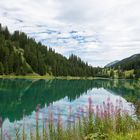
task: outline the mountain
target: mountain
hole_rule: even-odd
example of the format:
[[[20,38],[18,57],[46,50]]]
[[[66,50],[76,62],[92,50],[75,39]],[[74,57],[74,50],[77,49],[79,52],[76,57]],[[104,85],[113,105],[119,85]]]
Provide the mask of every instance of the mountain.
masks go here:
[[[119,68],[124,70],[139,69],[140,69],[140,54],[136,54],[134,55],[133,55],[118,62],[114,64],[113,64],[110,66],[109,67],[117,69]]]
[[[24,32],[15,31],[12,35],[9,31],[7,27],[2,27],[0,23],[0,75],[7,75],[11,74],[16,75],[21,75],[34,74],[45,75],[47,74],[55,76],[95,76],[98,71],[99,68],[94,68],[83,61],[80,58],[73,54],[68,58],[67,58],[60,54],[55,52],[53,49],[41,44],[40,42],[36,42],[33,38],[29,38]]]
[[[117,61],[114,61],[104,66],[105,68],[112,67],[110,66],[114,65],[119,62],[119,60],[115,60]]]

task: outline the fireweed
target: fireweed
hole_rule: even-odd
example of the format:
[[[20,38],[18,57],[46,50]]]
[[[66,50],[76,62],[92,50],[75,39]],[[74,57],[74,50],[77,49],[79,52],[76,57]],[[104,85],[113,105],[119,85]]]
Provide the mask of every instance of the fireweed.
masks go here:
[[[67,119],[65,123],[66,124],[64,124],[61,113],[61,108],[57,107],[57,118],[55,118],[52,109],[52,105],[50,105],[49,104],[47,118],[45,113],[41,112],[40,109],[40,105],[37,105],[36,110],[36,124],[35,131],[30,126],[30,133],[25,131],[27,130],[25,129],[26,121],[24,118],[25,116],[23,113],[23,123],[20,127],[15,124],[15,134],[14,138],[8,134],[8,131],[3,131],[2,127],[3,128],[2,124],[3,122],[1,117],[0,120],[0,129],[1,131],[0,136],[0,140],[10,140],[14,139],[19,140],[28,140],[26,139],[35,140],[77,140],[75,139],[82,140],[104,140],[102,139],[109,140],[129,140],[134,139],[138,140],[140,136],[140,123],[138,119],[132,117],[132,110],[125,110],[121,99],[117,99],[115,103],[113,105],[113,103],[109,97],[102,105],[97,105],[95,107],[90,96],[88,100],[88,105],[84,107],[79,107],[76,109],[76,113],[73,113],[73,110],[71,106],[69,106]],[[39,117],[41,113],[42,113],[42,128],[41,130],[39,126],[40,120],[39,122]]]

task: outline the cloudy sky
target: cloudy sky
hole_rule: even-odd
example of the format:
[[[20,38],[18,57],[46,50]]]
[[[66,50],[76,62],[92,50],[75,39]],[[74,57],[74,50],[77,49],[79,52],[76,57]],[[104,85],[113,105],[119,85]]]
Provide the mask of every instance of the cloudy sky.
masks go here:
[[[134,54],[136,53],[140,53],[140,0],[0,0],[0,23],[8,26],[11,32],[18,30],[26,32],[29,36],[33,37],[38,41],[40,41],[48,46],[54,48],[58,52],[68,57],[72,53],[76,54],[89,63],[94,66],[103,66],[108,63],[115,60],[119,60]]]

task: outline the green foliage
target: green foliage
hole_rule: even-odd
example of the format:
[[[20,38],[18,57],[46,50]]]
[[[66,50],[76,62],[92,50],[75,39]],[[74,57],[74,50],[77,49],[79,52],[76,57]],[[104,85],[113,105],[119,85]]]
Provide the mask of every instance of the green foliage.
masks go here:
[[[114,71],[112,68],[110,72],[110,77],[113,78],[114,78],[114,74],[115,76]]]
[[[87,63],[83,62],[80,58],[72,54],[68,59],[65,57],[57,53],[53,50],[50,48],[48,48],[40,43],[36,43],[34,39],[27,37],[27,35],[26,34],[22,32],[16,31],[12,34],[10,34],[8,29],[9,28],[0,26],[0,60],[4,68],[4,72],[0,72],[7,75],[10,74],[23,75],[27,75],[28,73],[32,73],[34,72],[40,75],[46,75],[47,73],[54,76],[76,76],[85,77],[94,76],[98,73],[99,69],[91,67]]]
[[[140,69],[140,54],[137,54],[133,55],[130,57],[124,59],[110,66],[112,68],[124,70],[125,70]]]
[[[117,70],[118,74],[117,72],[117,77],[121,79],[125,78],[127,79],[140,78],[140,54],[137,54],[133,55],[130,57],[124,59],[120,61],[119,61],[116,63],[108,67],[106,67],[112,69]],[[134,74],[133,72],[134,70]]]
[[[63,76],[69,76],[90,77],[94,77],[115,78],[121,78],[119,79],[128,78],[140,78],[140,55],[136,55],[118,62],[109,68],[101,68],[97,67],[95,68],[91,66],[87,63],[83,61],[77,56],[73,54],[72,54],[67,58],[55,52],[53,49],[43,45],[39,42],[38,44],[34,39],[28,37],[25,33],[17,31],[16,31],[12,34],[10,34],[8,28],[6,27],[2,27],[0,23],[0,59],[1,65],[0,74],[11,75],[9,74],[18,75],[26,75],[31,73],[35,73],[40,75],[44,75]],[[134,74],[132,73],[128,75],[125,75],[125,71],[131,70],[134,69]]]
[[[120,69],[118,69],[117,73],[118,71],[118,78],[122,79],[125,78],[124,72]]]
[[[4,71],[4,68],[2,62],[0,62],[0,75],[3,75]]]
[[[140,69],[136,69],[134,70],[135,78],[140,78]]]

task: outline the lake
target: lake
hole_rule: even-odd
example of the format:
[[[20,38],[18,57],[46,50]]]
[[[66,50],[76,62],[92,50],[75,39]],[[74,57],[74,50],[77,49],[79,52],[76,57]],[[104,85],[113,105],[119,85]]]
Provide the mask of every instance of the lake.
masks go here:
[[[40,104],[40,110],[39,119],[42,120],[43,114],[47,119],[49,109],[50,107],[54,115],[52,119],[57,120],[58,110],[61,114],[63,121],[66,121],[70,108],[74,116],[79,107],[87,108],[89,96],[91,98],[94,106],[101,105],[105,101],[107,101],[109,97],[111,101],[115,104],[116,100],[121,100],[123,104],[123,108],[124,108],[133,112],[130,113],[134,113],[134,108],[133,104],[128,101],[137,101],[140,97],[140,81],[134,80],[109,80],[105,79],[89,80],[47,80],[39,79],[41,80],[21,79],[0,79],[0,115],[3,119],[3,126],[7,131],[11,131],[15,124],[14,122],[16,121],[16,124],[20,125],[24,122],[22,121],[26,119],[26,123],[31,126],[35,126],[35,119],[36,113],[35,111],[38,104]],[[22,118],[24,113],[24,119]]]

